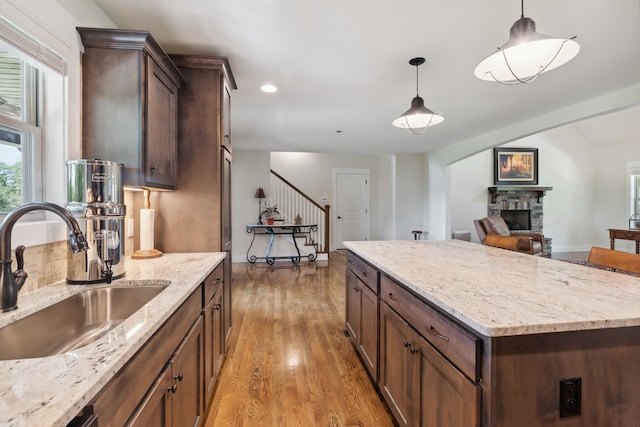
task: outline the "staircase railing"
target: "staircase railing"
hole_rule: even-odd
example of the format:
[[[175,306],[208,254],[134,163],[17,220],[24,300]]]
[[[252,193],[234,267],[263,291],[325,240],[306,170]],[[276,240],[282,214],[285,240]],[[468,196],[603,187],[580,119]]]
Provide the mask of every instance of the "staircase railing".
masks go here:
[[[270,190],[269,198],[278,206],[280,212],[285,218],[287,222],[294,223],[295,219],[299,214],[303,219],[303,224],[317,224],[317,231],[310,233],[314,241],[310,244],[316,244],[318,253],[329,253],[329,217],[330,205],[323,206],[316,202],[299,189],[276,172],[271,169]]]

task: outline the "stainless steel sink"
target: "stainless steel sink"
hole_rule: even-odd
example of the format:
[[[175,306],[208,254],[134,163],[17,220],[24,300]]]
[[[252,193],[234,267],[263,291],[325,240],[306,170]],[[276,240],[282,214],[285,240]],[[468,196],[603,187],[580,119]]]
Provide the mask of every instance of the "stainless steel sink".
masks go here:
[[[58,302],[26,317],[0,328],[0,360],[25,359],[55,355],[83,347],[99,339],[134,313],[166,288],[166,283],[157,285],[133,286],[118,286],[104,287],[86,290]]]

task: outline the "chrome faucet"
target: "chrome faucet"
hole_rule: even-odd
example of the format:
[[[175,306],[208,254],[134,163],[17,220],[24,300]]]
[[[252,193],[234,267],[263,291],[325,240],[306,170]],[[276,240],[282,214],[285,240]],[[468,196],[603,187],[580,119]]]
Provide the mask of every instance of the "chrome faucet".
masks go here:
[[[17,309],[18,292],[24,284],[28,275],[23,269],[23,253],[25,248],[22,244],[15,249],[17,265],[17,270],[13,273],[11,267],[12,262],[11,255],[11,233],[14,225],[24,214],[37,210],[45,210],[55,213],[65,221],[69,229],[69,241],[71,248],[74,253],[88,250],[88,244],[75,218],[65,209],[52,203],[44,202],[35,202],[22,205],[9,212],[0,226],[0,283],[2,287],[2,311],[5,312]]]

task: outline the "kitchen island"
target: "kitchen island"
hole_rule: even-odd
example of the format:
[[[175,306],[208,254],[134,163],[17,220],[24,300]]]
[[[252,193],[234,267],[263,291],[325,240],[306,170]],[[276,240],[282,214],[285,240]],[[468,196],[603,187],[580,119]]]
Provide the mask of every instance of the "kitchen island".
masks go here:
[[[99,340],[84,347],[59,355],[29,359],[0,361],[0,423],[3,427],[42,426],[64,426],[98,395],[113,378],[188,299],[194,299],[201,307],[202,297],[198,290],[205,280],[224,259],[225,253],[186,253],[182,254],[166,254],[160,258],[145,260],[127,260],[126,277],[112,282],[113,286],[145,285],[160,281],[169,284],[161,293]],[[83,290],[103,285],[68,285],[64,283],[58,283],[30,293],[20,294],[18,298],[18,309],[12,312],[0,314],[0,327]]]
[[[363,282],[378,298],[378,323],[359,318],[359,337],[371,336],[370,328],[377,327],[377,348],[371,346],[370,339],[354,342],[373,379],[400,425],[449,425],[496,427],[501,426],[640,426],[640,309],[640,278],[456,240],[444,241],[410,241],[344,242],[349,251],[347,274],[347,330],[355,311],[349,309],[350,290],[363,295]],[[378,273],[377,283],[368,268]],[[368,363],[378,353],[378,363]]]

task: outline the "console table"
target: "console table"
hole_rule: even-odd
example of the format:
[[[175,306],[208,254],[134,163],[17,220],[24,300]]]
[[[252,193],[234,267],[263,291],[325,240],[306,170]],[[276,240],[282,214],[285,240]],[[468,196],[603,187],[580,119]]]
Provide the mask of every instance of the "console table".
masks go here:
[[[268,225],[258,224],[256,225],[250,224],[245,227],[247,232],[253,235],[250,246],[247,251],[247,258],[248,262],[253,263],[260,259],[264,259],[270,265],[274,264],[277,259],[289,259],[295,264],[299,263],[301,256],[300,250],[297,243],[297,238],[304,237],[306,242],[310,242],[310,246],[314,249],[311,253],[305,256],[312,262],[317,258],[317,247],[310,233],[317,231],[317,224],[278,224]],[[295,249],[295,254],[283,256],[272,256],[271,252],[276,235],[285,238],[290,237]],[[260,257],[250,254],[256,235],[269,235],[269,240],[264,257]]]
[[[618,229],[608,229],[610,238],[610,246],[613,251],[615,248],[615,239],[618,239],[635,241],[635,250],[636,254],[640,254],[640,230]]]

